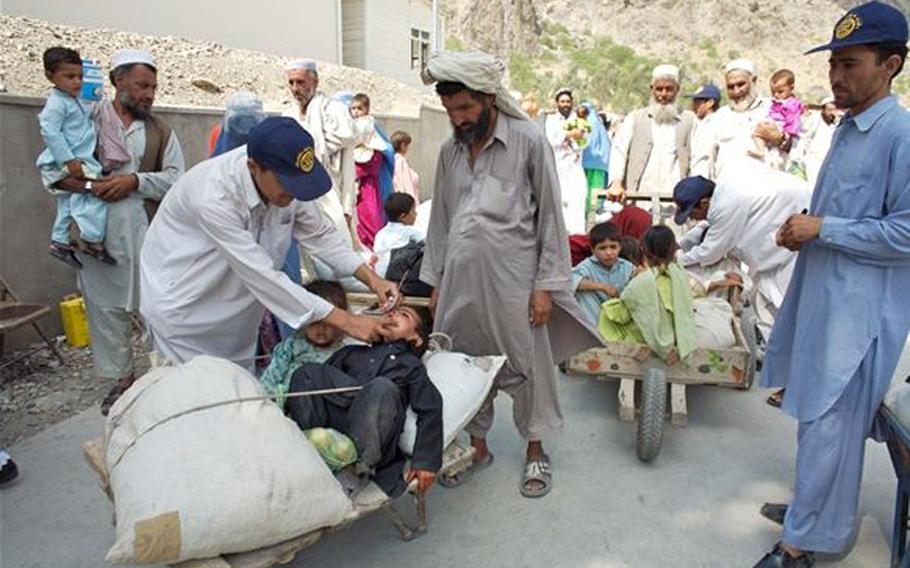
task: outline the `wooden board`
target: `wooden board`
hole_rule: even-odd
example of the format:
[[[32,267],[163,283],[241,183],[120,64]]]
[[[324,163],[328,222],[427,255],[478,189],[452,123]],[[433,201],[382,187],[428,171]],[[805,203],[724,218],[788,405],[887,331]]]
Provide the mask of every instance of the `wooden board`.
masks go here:
[[[715,385],[739,388],[745,388],[749,370],[753,364],[752,356],[738,327],[738,322],[735,318],[732,325],[737,345],[727,349],[697,349],[690,357],[688,364],[678,363],[668,368],[667,379],[670,383]],[[568,368],[573,373],[598,377],[641,380],[646,364],[653,356],[649,348],[643,344],[618,342],[610,342],[604,347],[587,350],[570,358]]]

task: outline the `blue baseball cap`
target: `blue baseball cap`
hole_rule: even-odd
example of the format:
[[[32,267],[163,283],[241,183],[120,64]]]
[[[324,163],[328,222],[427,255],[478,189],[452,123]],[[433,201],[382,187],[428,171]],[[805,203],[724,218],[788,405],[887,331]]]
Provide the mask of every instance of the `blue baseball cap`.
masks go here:
[[[896,43],[908,43],[908,26],[906,18],[898,9],[883,3],[874,1],[859,6],[847,12],[835,25],[830,43],[808,50],[806,54],[827,50],[833,50],[849,46],[865,44]]]
[[[321,163],[316,159],[313,138],[295,119],[288,117],[268,117],[250,131],[247,143],[247,155],[265,169],[274,172],[283,188],[296,199],[302,201],[313,200],[327,193],[332,187],[331,179]]]
[[[682,225],[687,221],[692,211],[702,199],[712,193],[715,186],[714,182],[701,176],[693,176],[685,178],[678,182],[674,188],[673,195],[674,202],[676,203],[677,209],[674,219],[677,225]]]
[[[693,94],[687,95],[684,97],[699,100],[703,100],[712,99],[719,102],[721,98],[721,93],[718,87],[712,83],[708,83],[704,85],[697,91]]]

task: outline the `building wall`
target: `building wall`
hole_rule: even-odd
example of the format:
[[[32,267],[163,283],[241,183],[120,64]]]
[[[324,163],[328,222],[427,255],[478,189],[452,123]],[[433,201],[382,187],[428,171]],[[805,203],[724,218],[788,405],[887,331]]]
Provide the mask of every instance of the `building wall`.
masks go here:
[[[419,69],[411,69],[411,29],[416,28],[430,33],[432,42],[433,23],[431,3],[425,0],[370,0],[367,4],[367,17],[366,68],[412,85],[422,85]]]
[[[41,98],[0,95],[0,273],[23,300],[55,306],[63,296],[78,292],[74,270],[47,255],[47,247],[55,212],[54,198],[43,189],[34,163],[43,146],[36,117],[44,102]],[[423,108],[419,118],[378,115],[377,120],[390,134],[396,130],[407,130],[414,140],[408,158],[410,163],[420,174],[424,198],[430,198],[439,146],[450,132],[447,116],[441,110]],[[172,125],[180,141],[188,168],[206,158],[209,131],[221,118],[221,110],[178,107],[158,107],[155,111]],[[38,340],[33,332],[23,329],[8,337],[7,346],[12,348],[25,342]],[[58,313],[56,309],[42,323],[43,328],[56,334],[62,333]]]
[[[366,7],[366,0],[342,0],[342,26],[343,48],[343,64],[352,67],[365,68]]]
[[[220,0],[156,0],[152,2],[114,2],[102,0],[83,0],[74,3],[68,0],[1,0],[0,10],[7,14],[32,17],[63,24],[94,28],[105,28],[159,35],[169,35],[216,42],[232,47],[258,50],[291,57],[305,56],[332,63],[341,63],[338,38],[338,0],[258,0],[255,4],[237,3],[233,6]],[[251,9],[256,11],[251,17]]]

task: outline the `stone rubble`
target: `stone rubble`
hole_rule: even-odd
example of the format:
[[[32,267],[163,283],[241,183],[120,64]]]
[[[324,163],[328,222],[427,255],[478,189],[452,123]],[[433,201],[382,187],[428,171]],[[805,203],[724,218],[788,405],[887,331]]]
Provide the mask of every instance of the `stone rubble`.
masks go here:
[[[41,57],[46,48],[59,45],[77,49],[84,58],[99,59],[106,76],[113,54],[118,50],[127,47],[146,49],[157,59],[159,84],[156,103],[165,105],[194,106],[221,108],[226,97],[237,90],[251,90],[261,97],[267,110],[280,110],[292,103],[282,70],[289,58],[261,52],[227,47],[215,42],[195,41],[169,36],[156,36],[102,29],[87,29],[57,24],[35,19],[0,14],[0,87],[0,92],[28,96],[46,96],[50,86],[43,72]],[[364,92],[371,96],[372,112],[417,116],[421,105],[439,107],[438,101],[429,88],[411,86],[370,71],[320,62],[320,89],[329,94],[341,91]],[[110,95],[111,85],[105,85]]]

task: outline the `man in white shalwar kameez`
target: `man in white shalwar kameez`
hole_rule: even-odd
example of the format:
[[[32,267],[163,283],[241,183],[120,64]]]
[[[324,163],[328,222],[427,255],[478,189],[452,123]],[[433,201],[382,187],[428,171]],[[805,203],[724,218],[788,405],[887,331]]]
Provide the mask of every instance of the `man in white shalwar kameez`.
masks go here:
[[[378,320],[354,315],[338,309],[291,281],[281,270],[292,237],[309,252],[318,253],[342,276],[355,275],[384,301],[397,301],[397,287],[377,277],[353,252],[339,230],[322,215],[314,200],[331,189],[331,179],[316,159],[312,139],[292,118],[271,116],[251,131],[247,145],[195,166],[175,184],[148,231],[141,258],[142,297],[141,310],[156,350],[168,361],[185,362],[198,355],[219,356],[251,369],[253,365],[259,327],[265,308],[296,329],[321,320],[364,342],[378,338]]]
[[[768,165],[775,161],[780,164],[784,163],[779,153],[788,151],[793,140],[771,123],[760,125],[763,121],[767,121],[771,103],[770,99],[757,95],[757,77],[754,63],[746,59],[736,59],[725,65],[725,84],[729,102],[715,113],[709,123],[701,125],[693,151],[691,175],[698,175],[711,179],[717,179],[729,164],[743,164],[741,158],[748,155],[749,150],[754,148],[753,134],[761,136],[771,148],[762,161]]]
[[[133,332],[133,319],[139,308],[140,297],[139,264],[140,252],[149,222],[151,204],[157,205],[184,170],[184,161],[179,141],[173,130],[152,111],[157,83],[157,68],[154,58],[147,52],[134,49],[123,49],[113,56],[110,77],[117,91],[112,101],[101,101],[101,105],[112,105],[123,127],[119,129],[131,159],[102,179],[89,182],[66,177],[51,188],[72,191],[90,191],[107,202],[108,212],[105,247],[118,263],[114,266],[88,259],[79,274],[80,289],[83,293],[92,341],[92,352],[96,375],[115,383],[101,404],[101,413],[106,415],[109,408],[134,381]]]
[[[542,448],[542,437],[563,425],[558,399],[555,363],[601,342],[572,296],[568,240],[562,217],[559,182],[552,149],[543,133],[527,116],[501,84],[505,68],[501,60],[482,53],[445,53],[430,58],[424,73],[426,83],[434,82],[452,123],[455,134],[440,149],[426,249],[420,279],[435,288],[430,303],[436,305],[435,329],[451,336],[456,350],[473,355],[507,355],[508,362],[496,379],[492,393],[467,429],[475,452],[475,468],[492,463],[485,439],[493,421],[493,400],[500,389],[513,396],[513,419],[521,435],[528,441],[524,473],[518,488],[525,497],[542,497],[553,487],[549,459]]]
[[[797,214],[807,207],[811,198],[811,189],[804,181],[794,176],[773,170],[744,156],[730,171],[714,182],[699,176],[689,177],[679,182],[673,191],[678,210],[675,221],[681,225],[689,219],[703,221],[680,239],[679,263],[685,267],[694,265],[708,267],[730,256],[748,266],[748,273],[753,282],[754,303],[758,318],[757,324],[765,341],[769,336],[777,313],[783,301],[796,259],[796,254],[776,245],[774,235],[776,229],[792,215]]]
[[[621,197],[626,191],[662,197],[670,197],[677,182],[688,175],[696,117],[690,110],[681,111],[675,104],[679,90],[679,69],[671,65],[659,65],[652,70],[651,95],[651,104],[647,107],[631,112],[624,120],[612,145],[610,160],[610,196]]]
[[[349,242],[353,242],[350,226],[355,213],[356,194],[353,149],[355,140],[354,125],[349,109],[341,102],[333,99],[318,90],[319,80],[316,62],[311,59],[298,59],[287,64],[284,72],[291,92],[297,103],[297,107],[284,113],[298,121],[313,137],[317,158],[324,166],[331,178],[333,191],[327,193],[317,200],[318,206],[329,218]]]
[[[582,162],[583,149],[576,142],[587,134],[578,129],[566,130],[566,123],[576,118],[573,106],[574,100],[571,90],[561,89],[556,93],[557,112],[547,116],[545,124],[546,135],[555,153],[558,176],[562,198],[562,211],[566,229],[569,234],[586,234],[585,204],[587,193],[587,181]]]

